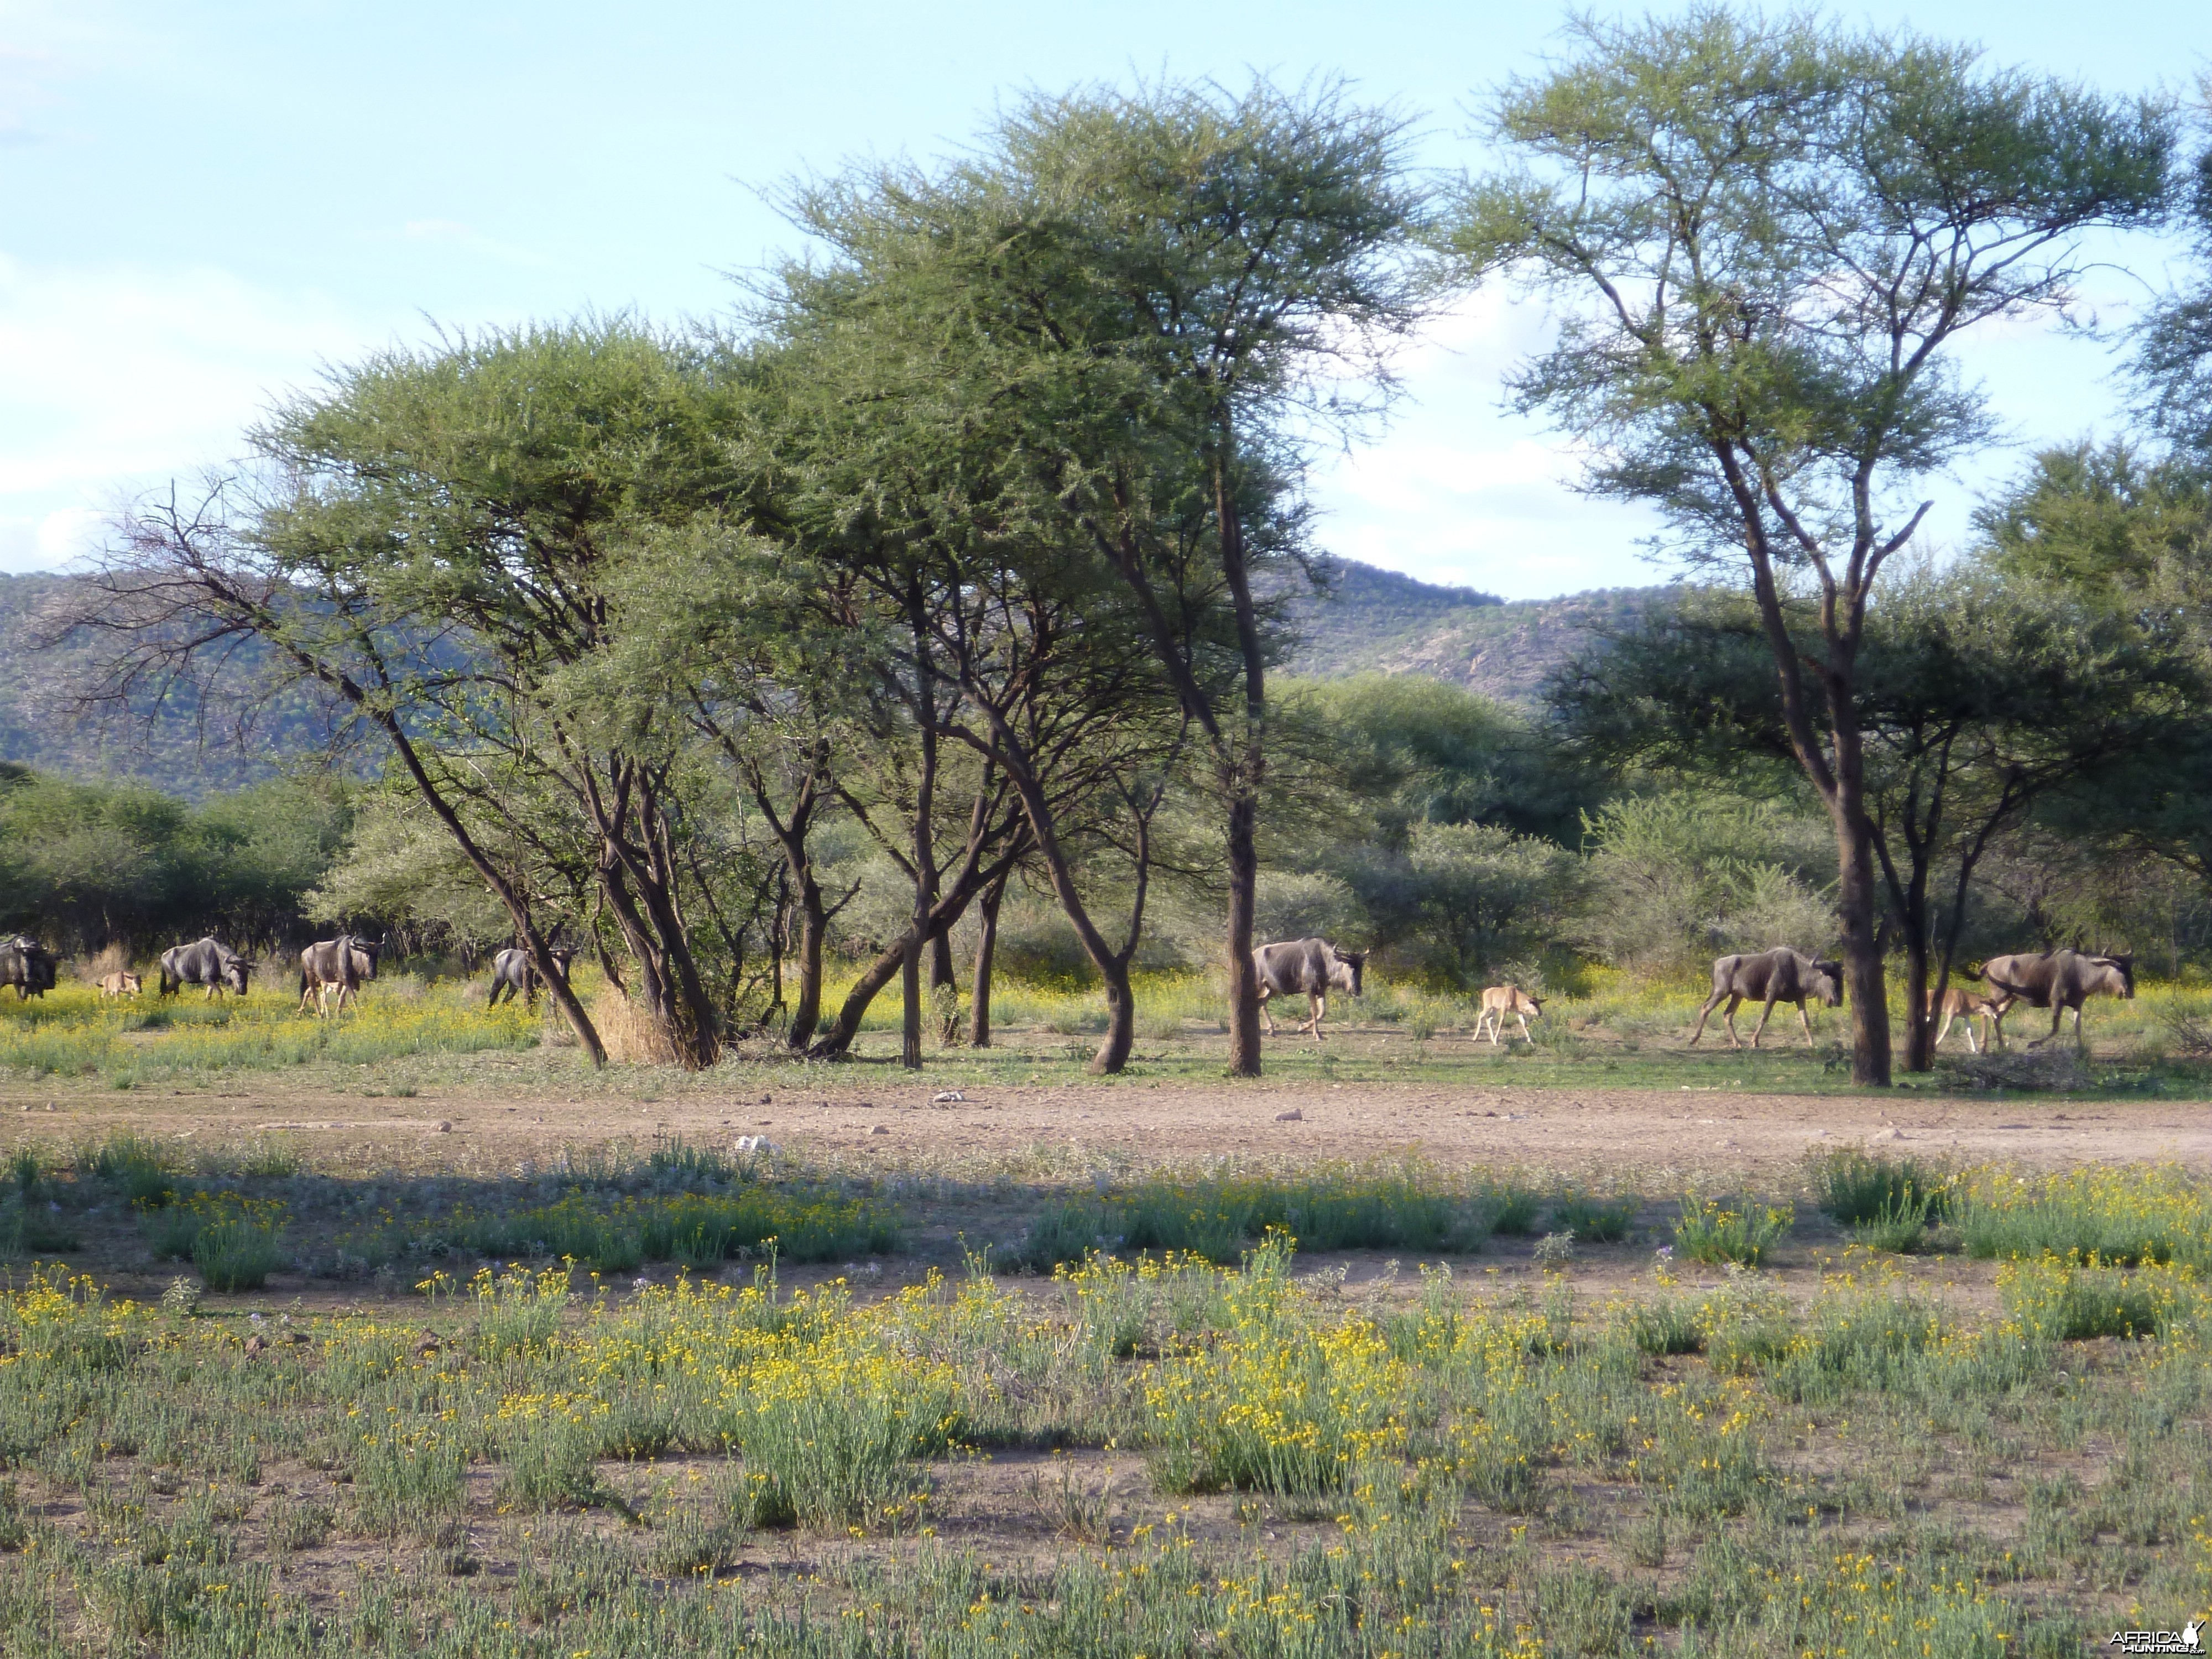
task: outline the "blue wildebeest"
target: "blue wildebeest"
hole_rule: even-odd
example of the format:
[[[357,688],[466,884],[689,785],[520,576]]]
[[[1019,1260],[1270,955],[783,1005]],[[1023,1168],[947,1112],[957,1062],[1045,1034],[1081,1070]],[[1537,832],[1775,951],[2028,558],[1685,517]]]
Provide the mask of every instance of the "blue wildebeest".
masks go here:
[[[497,1005],[503,992],[510,1001],[518,994],[523,995],[531,1007],[534,1008],[540,987],[540,979],[526,950],[511,946],[495,953],[487,1006]],[[574,947],[556,945],[548,951],[564,981],[575,953]]]
[[[1362,994],[1363,971],[1368,951],[1343,951],[1318,937],[1271,944],[1255,948],[1252,957],[1260,983],[1259,1000],[1269,1036],[1277,1031],[1267,1003],[1273,996],[1304,994],[1310,999],[1310,1015],[1297,1029],[1310,1030],[1319,1042],[1322,1039],[1321,1024],[1325,1015],[1327,993],[1337,988],[1356,997]]]
[[[1840,962],[1813,959],[1786,947],[1775,947],[1763,953],[1731,955],[1717,959],[1712,965],[1712,994],[1701,1009],[1691,1046],[1698,1041],[1711,1010],[1726,999],[1725,1022],[1732,1048],[1741,1048],[1732,1018],[1740,1003],[1753,1000],[1765,1004],[1751,1042],[1754,1049],[1778,1000],[1796,1005],[1809,1048],[1814,1043],[1805,1003],[1809,999],[1832,1008],[1842,1000],[1843,966]]]
[[[160,995],[171,995],[187,984],[204,987],[207,1000],[214,1000],[227,988],[242,997],[247,994],[249,975],[259,965],[208,937],[191,944],[173,946],[163,952],[160,961],[161,972]]]
[[[0,987],[15,986],[20,1002],[53,989],[57,982],[57,964],[55,957],[33,939],[19,935],[0,944]]]
[[[301,952],[301,1010],[305,1012],[311,996],[316,1000],[319,1012],[327,1016],[331,994],[335,992],[338,1009],[342,1011],[348,995],[357,996],[361,983],[375,979],[379,957],[386,940],[369,941],[348,933],[334,940],[313,943]]]
[[[1990,1000],[1998,1006],[1990,1028],[1992,1045],[2002,1047],[2002,1018],[2015,1001],[2052,1011],[2051,1030],[2028,1045],[2038,1048],[2057,1036],[2065,1011],[2073,1011],[2075,1045],[2081,1043],[2081,1008],[2087,997],[2104,994],[2127,1000],[2135,995],[2131,955],[2090,955],[2063,948],[2053,951],[2004,956],[1986,961],[1978,975],[1969,968],[1960,970],[1967,977],[1982,979],[1990,987]]]

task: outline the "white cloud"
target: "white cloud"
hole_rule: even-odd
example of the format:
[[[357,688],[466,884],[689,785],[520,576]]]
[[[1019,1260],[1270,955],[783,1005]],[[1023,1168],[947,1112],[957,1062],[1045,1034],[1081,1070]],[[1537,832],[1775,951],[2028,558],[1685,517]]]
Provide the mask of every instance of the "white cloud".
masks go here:
[[[212,266],[170,271],[137,266],[69,268],[36,265],[0,256],[0,382],[9,392],[0,408],[0,568],[48,568],[82,551],[99,516],[120,494],[238,455],[242,432],[290,387],[312,382],[323,362],[356,351],[371,335],[362,321],[320,295],[262,289]]]

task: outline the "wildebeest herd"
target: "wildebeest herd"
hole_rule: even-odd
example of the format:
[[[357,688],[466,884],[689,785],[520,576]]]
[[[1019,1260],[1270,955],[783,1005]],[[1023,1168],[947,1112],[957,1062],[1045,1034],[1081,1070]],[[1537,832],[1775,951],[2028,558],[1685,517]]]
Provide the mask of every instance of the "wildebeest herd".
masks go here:
[[[1960,1015],[1969,1049],[1978,1053],[1972,1022],[1984,1021],[1983,1046],[2002,1045],[2002,1018],[2016,1004],[2052,1010],[2051,1030],[2029,1045],[2036,1048],[2057,1036],[2064,1012],[2072,1010],[2078,1046],[2083,1000],[2099,994],[2131,1000],[2135,994],[2131,955],[2089,954],[2063,948],[2044,953],[2008,955],[1990,959],[1978,969],[1962,966],[1960,975],[1988,985],[1986,995],[1949,987],[1940,999],[1932,989],[1927,996],[1929,1012],[1942,1017],[1938,1046]],[[1844,970],[1840,961],[1810,957],[1784,945],[1763,952],[1731,954],[1714,960],[1711,994],[1700,1010],[1689,1044],[1698,1042],[1711,1012],[1724,1001],[1723,1019],[1732,1048],[1743,1047],[1732,1019],[1740,1005],[1755,1000],[1763,1006],[1750,1044],[1755,1049],[1778,1001],[1796,1007],[1808,1048],[1814,1042],[1807,1002],[1833,1008],[1843,1003]],[[1262,1008],[1274,997],[1304,994],[1310,999],[1310,1016],[1297,1027],[1321,1042],[1327,995],[1334,989],[1360,996],[1367,952],[1342,951],[1325,939],[1311,939],[1261,945],[1252,953]],[[1511,983],[1483,989],[1474,1036],[1498,1046],[1504,1018],[1516,1018],[1523,1038],[1533,1042],[1527,1022],[1541,1016],[1541,1000]],[[1270,1013],[1267,1032],[1277,1031]]]
[[[1939,1047],[1957,1020],[1971,1051],[2002,1044],[2002,1019],[2015,1005],[2051,1010],[2051,1030],[2029,1045],[2035,1048],[2056,1036],[2069,1010],[2079,1045],[2083,1002],[2097,994],[2131,1000],[2135,994],[2132,957],[2060,950],[2002,956],[1958,972],[1986,988],[1978,993],[1954,986],[1928,993],[1928,1014],[1942,1018],[1936,1041]],[[1807,1003],[1835,1008],[1843,1001],[1843,964],[1778,946],[1763,952],[1725,955],[1712,964],[1711,994],[1700,1010],[1690,1044],[1699,1042],[1711,1013],[1721,1004],[1731,1047],[1742,1048],[1733,1015],[1747,1001],[1762,1005],[1749,1044],[1755,1049],[1778,1001],[1796,1007],[1808,1048],[1814,1041]],[[1268,1035],[1278,1034],[1268,1003],[1279,996],[1305,995],[1310,1012],[1297,1028],[1321,1042],[1328,997],[1334,992],[1362,996],[1367,951],[1344,950],[1321,938],[1266,944],[1252,953]],[[330,1018],[374,978],[387,941],[349,933],[307,946],[299,955],[300,1010]],[[167,997],[191,984],[213,1000],[227,990],[243,998],[259,964],[210,937],[170,948],[160,956],[159,994]],[[15,987],[19,1003],[55,988],[58,959],[35,940],[19,935],[0,942],[0,988]],[[1483,989],[1474,1036],[1498,1046],[1504,1018],[1516,1018],[1522,1038],[1534,1043],[1528,1021],[1541,1017],[1542,1000],[1510,983]],[[487,1005],[522,998],[534,1008],[543,984],[526,951],[509,947],[494,957]],[[98,983],[102,997],[140,994],[140,975],[124,970],[109,974]],[[575,954],[573,946],[556,945],[550,953],[564,980]]]

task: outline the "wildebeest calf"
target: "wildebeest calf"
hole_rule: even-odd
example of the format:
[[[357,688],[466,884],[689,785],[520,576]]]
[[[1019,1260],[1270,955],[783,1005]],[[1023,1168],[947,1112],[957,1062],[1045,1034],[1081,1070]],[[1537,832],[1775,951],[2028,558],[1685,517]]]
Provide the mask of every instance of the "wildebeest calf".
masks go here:
[[[1955,1018],[1959,1019],[1971,1054],[1981,1052],[1975,1044],[1974,1021],[1978,1017],[1984,1022],[1984,1047],[1987,1046],[1992,1031],[2009,1005],[2009,1000],[2002,997],[1994,1000],[1955,986],[1946,988],[1940,1000],[1932,987],[1926,993],[1926,1012],[1930,1018],[1941,1012],[1942,1022],[1932,1047],[1939,1047]]]
[[[122,970],[105,975],[98,983],[101,997],[118,997],[142,994],[143,986],[140,975],[130,970]]]
[[[1762,953],[1731,955],[1717,959],[1712,965],[1712,994],[1701,1010],[1691,1046],[1698,1041],[1711,1012],[1725,998],[1728,1005],[1723,1017],[1733,1048],[1742,1047],[1733,1024],[1733,1015],[1741,1002],[1757,1000],[1765,1005],[1751,1042],[1755,1049],[1776,1002],[1787,1001],[1796,1005],[1809,1048],[1814,1042],[1805,1005],[1808,998],[1832,1008],[1842,1001],[1842,963],[1813,959],[1786,947],[1776,947]]]
[[[1310,1030],[1319,1042],[1322,1039],[1321,1024],[1326,1012],[1326,995],[1333,988],[1361,996],[1365,951],[1343,951],[1317,937],[1267,945],[1255,949],[1252,959],[1260,984],[1259,999],[1269,1036],[1277,1031],[1267,1004],[1273,996],[1304,994],[1310,998],[1310,1015],[1297,1029]]]
[[[1489,1022],[1489,1036],[1494,1046],[1499,1046],[1499,1034],[1504,1013],[1511,1012],[1516,1016],[1523,1038],[1534,1043],[1528,1029],[1528,1018],[1540,1017],[1541,1001],[1510,984],[1486,988],[1481,993],[1481,1001],[1474,1040],[1480,1041],[1484,1034],[1485,1020]]]
[[[520,994],[534,1009],[541,981],[526,951],[517,946],[503,949],[495,955],[488,1006],[496,1006],[504,992],[509,1001]],[[548,951],[565,982],[575,952],[573,947],[557,945]]]
[[[2004,1011],[2015,1001],[2052,1011],[2051,1030],[2029,1045],[2037,1048],[2057,1036],[2065,1010],[2072,1010],[2076,1047],[2081,1044],[2081,1007],[2088,996],[2104,994],[2125,1000],[2134,998],[2132,955],[2089,955],[2063,948],[2055,951],[1998,957],[1985,963],[1978,975],[1970,969],[1960,970],[1968,978],[1982,978],[2002,1005],[1991,1026],[1993,1044],[2002,1047],[2002,1020]]]

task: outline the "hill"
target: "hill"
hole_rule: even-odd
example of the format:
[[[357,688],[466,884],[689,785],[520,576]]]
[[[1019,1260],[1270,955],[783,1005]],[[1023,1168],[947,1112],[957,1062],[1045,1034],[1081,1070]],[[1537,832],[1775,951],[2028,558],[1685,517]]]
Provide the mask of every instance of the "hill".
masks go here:
[[[1594,627],[1619,624],[1677,591],[1669,587],[1596,590],[1549,600],[1509,601],[1469,588],[1439,586],[1353,562],[1336,561],[1326,595],[1298,598],[1290,613],[1304,640],[1290,665],[1298,673],[1325,678],[1366,672],[1425,674],[1514,703],[1534,704],[1548,674],[1584,643]]]
[[[286,760],[318,750],[321,726],[303,698],[283,699],[260,709],[250,746],[241,750],[222,720],[210,720],[205,732],[198,709],[189,700],[154,711],[149,718],[121,711],[91,715],[75,708],[75,688],[89,677],[98,645],[81,636],[44,647],[44,618],[64,599],[76,579],[52,574],[0,575],[0,759],[68,777],[138,781],[192,801],[277,775]],[[240,684],[251,684],[254,653],[241,653]]]
[[[1304,641],[1289,665],[1297,673],[1326,678],[1364,672],[1425,674],[1524,706],[1536,702],[1546,676],[1583,641],[1593,624],[1619,623],[1672,590],[1662,588],[1602,590],[1543,601],[1507,602],[1473,589],[1436,585],[1354,562],[1336,560],[1329,568],[1327,593],[1299,595],[1290,611]],[[72,687],[88,673],[96,644],[79,638],[41,650],[40,617],[64,598],[75,578],[0,575],[0,759],[75,778],[133,779],[195,800],[276,775],[285,762],[320,750],[321,726],[304,701],[263,710],[251,748],[243,753],[221,730],[204,733],[191,706],[163,708],[149,717],[85,715],[73,707]],[[240,662],[242,684],[251,678],[252,653]]]

